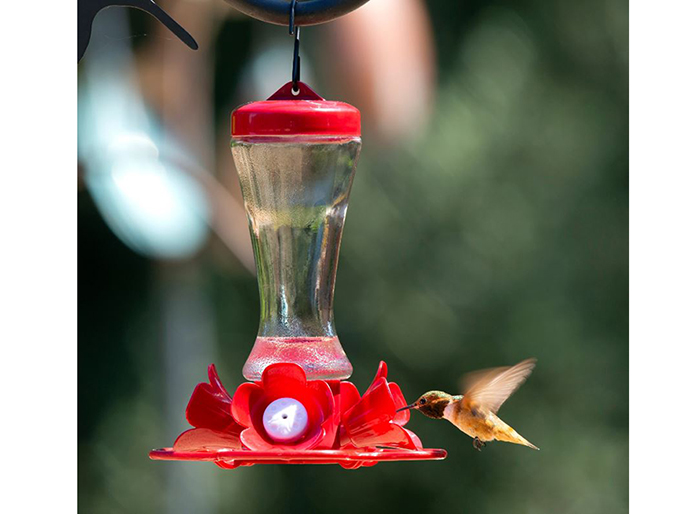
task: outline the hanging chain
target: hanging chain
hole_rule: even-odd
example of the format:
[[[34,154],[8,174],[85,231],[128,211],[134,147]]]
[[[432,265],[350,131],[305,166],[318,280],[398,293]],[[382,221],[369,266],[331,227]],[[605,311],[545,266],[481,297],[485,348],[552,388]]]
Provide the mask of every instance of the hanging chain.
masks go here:
[[[294,44],[294,50],[292,68],[292,92],[299,91],[298,84],[300,80],[300,57],[299,53],[300,39],[300,27],[295,25],[295,15],[297,0],[291,0],[290,4],[289,27],[289,34],[294,36],[295,39]]]

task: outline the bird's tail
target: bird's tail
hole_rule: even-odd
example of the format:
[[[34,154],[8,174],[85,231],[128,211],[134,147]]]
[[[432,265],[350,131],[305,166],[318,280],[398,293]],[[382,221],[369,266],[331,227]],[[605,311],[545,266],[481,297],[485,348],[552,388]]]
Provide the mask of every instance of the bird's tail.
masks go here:
[[[495,438],[496,440],[506,442],[523,445],[536,450],[539,450],[539,448],[531,443],[519,434],[511,427],[501,420],[503,425],[497,432]]]

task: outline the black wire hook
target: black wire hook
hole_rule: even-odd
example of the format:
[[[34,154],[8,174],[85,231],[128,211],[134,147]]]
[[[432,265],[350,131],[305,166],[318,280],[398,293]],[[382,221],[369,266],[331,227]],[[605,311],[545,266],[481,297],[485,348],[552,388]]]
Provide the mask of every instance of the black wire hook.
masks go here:
[[[300,80],[300,58],[299,54],[300,36],[300,27],[295,25],[295,15],[297,0],[291,0],[290,4],[289,25],[289,34],[295,36],[292,70],[292,92],[296,91],[299,92],[298,84]]]
[[[294,35],[295,20],[295,16],[296,6],[297,0],[291,0],[290,2],[289,25],[289,33],[290,35]]]

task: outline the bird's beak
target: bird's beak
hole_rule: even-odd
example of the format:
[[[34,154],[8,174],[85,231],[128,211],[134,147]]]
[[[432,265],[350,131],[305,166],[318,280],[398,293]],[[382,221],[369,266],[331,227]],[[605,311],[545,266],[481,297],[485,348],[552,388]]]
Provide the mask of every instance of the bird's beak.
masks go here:
[[[408,409],[412,409],[416,407],[416,404],[414,403],[398,409],[396,411],[397,413],[404,410]]]

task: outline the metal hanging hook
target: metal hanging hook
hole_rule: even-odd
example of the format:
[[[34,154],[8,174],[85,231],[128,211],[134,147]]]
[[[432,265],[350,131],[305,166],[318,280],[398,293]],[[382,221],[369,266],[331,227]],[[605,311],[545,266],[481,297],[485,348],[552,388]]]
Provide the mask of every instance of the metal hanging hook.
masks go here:
[[[295,36],[294,46],[294,50],[292,68],[292,93],[296,92],[298,95],[299,89],[298,84],[300,80],[300,57],[299,53],[300,39],[300,27],[295,25],[295,15],[297,0],[291,0],[290,4],[289,21],[289,34]]]
[[[290,0],[289,21],[289,34],[294,36],[295,20],[296,8],[297,0]]]

